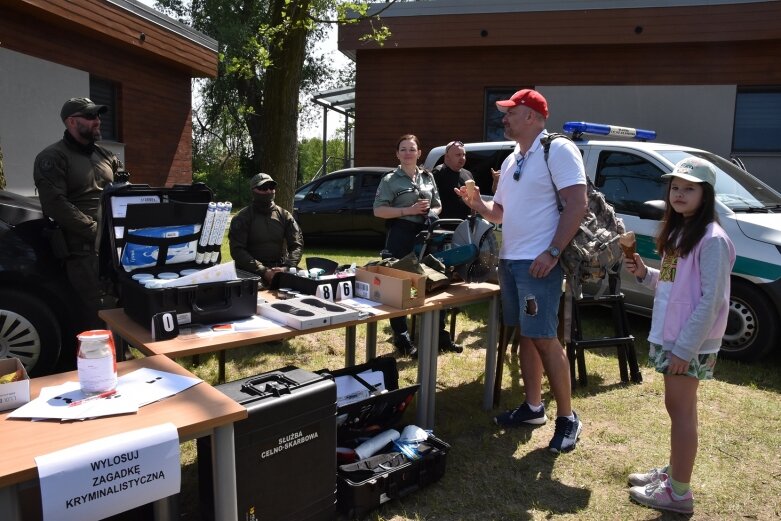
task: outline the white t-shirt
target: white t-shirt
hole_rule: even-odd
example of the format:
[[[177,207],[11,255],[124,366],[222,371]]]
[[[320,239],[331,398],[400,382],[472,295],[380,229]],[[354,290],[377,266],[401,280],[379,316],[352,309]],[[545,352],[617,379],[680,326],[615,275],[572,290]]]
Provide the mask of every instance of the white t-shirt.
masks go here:
[[[503,206],[501,259],[514,260],[532,260],[549,247],[554,236],[559,220],[559,214],[553,187],[540,140],[547,132],[543,131],[537,138],[525,156],[519,181],[515,181],[512,176],[517,169],[517,162],[521,155],[518,145],[502,164],[500,178],[493,201]],[[577,184],[586,184],[585,170],[581,154],[576,145],[567,139],[556,139],[551,142],[548,163],[556,186],[559,190]]]

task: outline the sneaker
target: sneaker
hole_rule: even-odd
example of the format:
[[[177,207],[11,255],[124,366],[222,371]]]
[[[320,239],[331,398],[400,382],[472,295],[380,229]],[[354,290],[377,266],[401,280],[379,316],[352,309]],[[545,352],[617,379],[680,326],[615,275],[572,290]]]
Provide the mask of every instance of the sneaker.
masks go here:
[[[674,497],[673,492],[668,479],[664,479],[652,483],[646,486],[636,486],[631,488],[629,492],[630,498],[640,504],[654,509],[671,511],[686,514],[693,514],[693,495],[691,490],[687,491],[683,497],[679,498]]]
[[[643,487],[651,484],[655,482],[667,479],[667,466],[654,468],[645,473],[633,473],[628,476],[629,485]]]
[[[546,423],[547,419],[545,414],[544,405],[540,410],[536,412],[531,409],[526,401],[514,410],[505,412],[495,417],[494,418],[494,423],[502,427],[518,427],[526,425],[541,425]]]
[[[414,358],[417,356],[417,349],[410,338],[408,332],[403,333],[395,336],[393,343],[398,352],[403,355],[407,355]]]
[[[554,435],[549,444],[549,450],[554,453],[563,453],[571,451],[576,447],[577,440],[582,429],[582,423],[576,413],[573,410],[574,420],[570,420],[566,417],[557,417],[555,421],[555,426]]]

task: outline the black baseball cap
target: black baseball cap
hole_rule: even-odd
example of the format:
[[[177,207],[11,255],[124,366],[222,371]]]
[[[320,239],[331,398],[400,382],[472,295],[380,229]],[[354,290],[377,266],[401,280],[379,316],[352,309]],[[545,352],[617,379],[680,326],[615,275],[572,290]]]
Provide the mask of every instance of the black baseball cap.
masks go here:
[[[61,110],[61,118],[63,121],[67,118],[75,114],[104,114],[108,109],[108,107],[104,105],[98,105],[88,98],[80,97],[82,98],[72,98],[65,102]]]

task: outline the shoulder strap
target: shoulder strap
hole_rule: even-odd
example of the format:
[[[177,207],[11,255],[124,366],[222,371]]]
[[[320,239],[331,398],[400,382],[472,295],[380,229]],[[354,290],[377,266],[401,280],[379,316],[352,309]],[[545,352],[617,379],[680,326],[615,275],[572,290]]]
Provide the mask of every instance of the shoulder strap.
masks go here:
[[[567,135],[559,133],[550,133],[540,139],[540,142],[543,147],[544,155],[544,159],[554,191],[557,203],[557,208],[560,214],[563,210],[563,206],[556,186],[552,176],[552,173],[549,166],[548,160],[551,142],[555,139],[560,138],[570,139]]]

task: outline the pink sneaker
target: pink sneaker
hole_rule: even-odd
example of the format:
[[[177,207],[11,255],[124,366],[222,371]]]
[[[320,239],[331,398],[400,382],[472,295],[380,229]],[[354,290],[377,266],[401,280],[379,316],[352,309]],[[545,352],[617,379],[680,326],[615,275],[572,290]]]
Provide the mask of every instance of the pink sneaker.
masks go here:
[[[673,496],[673,492],[668,479],[663,480],[654,482],[646,486],[636,486],[631,488],[629,492],[630,498],[638,503],[655,509],[671,511],[686,514],[693,514],[693,496],[691,490],[687,491],[683,498],[677,499]]]
[[[654,468],[645,473],[635,473],[629,474],[628,479],[631,486],[637,486],[644,487],[653,483],[667,478],[667,466]]]

